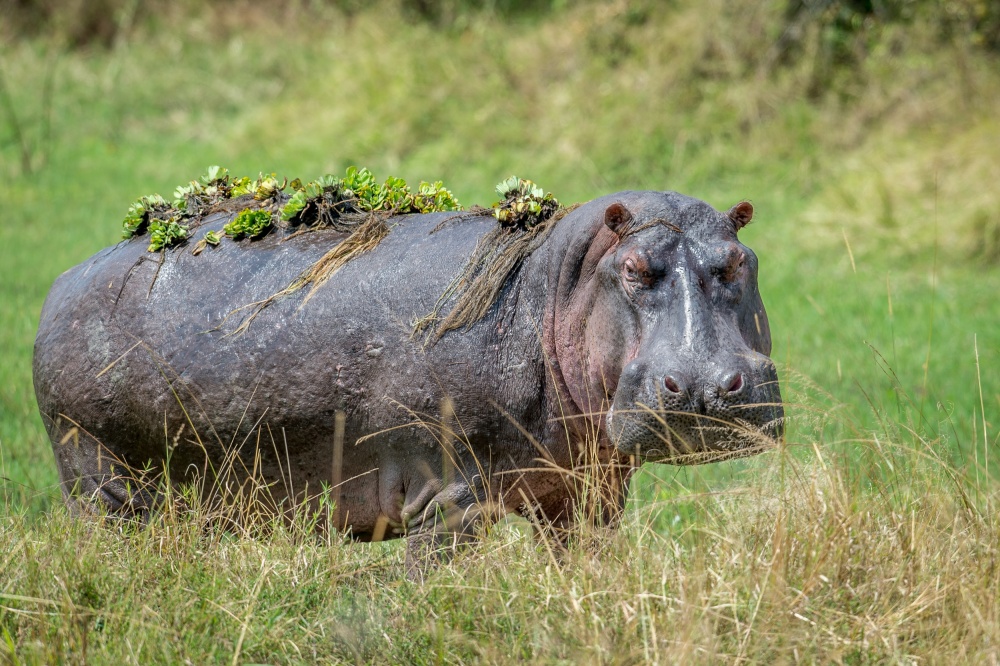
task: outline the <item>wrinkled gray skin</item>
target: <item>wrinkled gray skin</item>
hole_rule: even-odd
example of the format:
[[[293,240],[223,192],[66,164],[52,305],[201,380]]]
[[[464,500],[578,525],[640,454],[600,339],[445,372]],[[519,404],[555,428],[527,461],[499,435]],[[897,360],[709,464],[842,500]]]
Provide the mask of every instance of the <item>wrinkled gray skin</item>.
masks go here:
[[[259,455],[259,470],[275,503],[299,501],[333,480],[335,413],[346,415],[337,523],[359,540],[407,535],[410,572],[419,570],[423,550],[455,534],[467,534],[479,518],[529,506],[557,523],[572,519],[576,486],[541,458],[567,470],[578,464],[585,433],[597,433],[598,456],[618,483],[614,505],[621,506],[634,462],[702,462],[699,453],[744,454],[760,450],[761,442],[781,435],[782,411],[766,316],[756,285],[757,257],[737,240],[736,232],[753,214],[747,203],[721,214],[703,202],[674,193],[623,192],[587,203],[566,216],[514,275],[485,319],[427,346],[411,338],[412,321],[429,312],[495,220],[467,214],[436,227],[453,214],[393,217],[391,232],[374,251],[350,261],[302,307],[302,293],[278,301],[262,312],[244,335],[228,336],[234,320],[217,329],[231,310],[279,292],[343,237],[334,231],[316,231],[285,240],[277,232],[259,241],[225,242],[194,257],[185,246],[161,255],[146,253],[147,238],[135,239],[102,251],[58,278],[45,303],[35,346],[34,379],[38,404],[54,448],[64,494],[73,508],[143,516],[155,502],[153,491],[136,483],[127,468],[162,470],[168,448],[171,480],[182,481],[223,465],[227,450],[235,450],[248,468]],[[453,400],[454,468],[444,466],[439,424],[445,398]],[[207,218],[201,229],[220,229],[226,216]]]

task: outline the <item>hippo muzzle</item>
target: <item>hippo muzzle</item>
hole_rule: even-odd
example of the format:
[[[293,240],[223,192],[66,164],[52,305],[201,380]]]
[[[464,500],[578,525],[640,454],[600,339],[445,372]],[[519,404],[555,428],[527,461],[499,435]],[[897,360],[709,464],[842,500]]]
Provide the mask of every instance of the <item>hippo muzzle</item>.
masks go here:
[[[622,453],[636,456],[643,460],[686,465],[757,453],[767,449],[783,434],[783,410],[775,366],[767,356],[746,349],[745,354],[701,361],[682,357],[669,364],[641,358],[628,363],[623,370],[607,420],[608,431],[614,447]]]

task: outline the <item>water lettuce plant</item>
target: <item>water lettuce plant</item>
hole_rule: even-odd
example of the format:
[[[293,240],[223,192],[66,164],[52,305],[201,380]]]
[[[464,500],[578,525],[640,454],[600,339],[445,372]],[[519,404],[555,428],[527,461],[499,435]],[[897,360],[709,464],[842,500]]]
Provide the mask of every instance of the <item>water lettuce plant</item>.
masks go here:
[[[419,185],[417,193],[413,195],[410,207],[414,212],[423,213],[451,211],[459,211],[463,208],[451,191],[445,188],[442,181],[437,181],[430,183],[422,181]]]
[[[210,213],[238,211],[220,231],[207,231],[191,252],[197,256],[209,245],[219,245],[224,235],[232,239],[259,238],[278,227],[303,226],[306,230],[330,227],[351,234],[284,289],[259,302],[248,305],[252,312],[234,332],[245,331],[257,314],[275,300],[312,285],[306,300],[335,272],[354,257],[372,250],[389,234],[388,221],[393,215],[464,210],[453,194],[441,181],[421,182],[414,193],[403,179],[390,176],[381,184],[369,169],[350,166],[342,178],[327,174],[305,184],[299,179],[279,181],[276,174],[232,177],[224,167],[212,166],[199,178],[175,189],[172,205],[158,195],[143,196],[129,207],[122,227],[125,239],[150,230],[149,251],[158,251],[184,241],[190,236],[189,227],[180,223],[187,218],[197,222]],[[415,333],[435,324],[434,337],[439,338],[445,331],[470,325],[482,318],[499,293],[507,277],[544,238],[552,223],[566,213],[554,196],[531,181],[512,176],[495,186],[500,199],[490,208],[473,207],[472,215],[492,215],[499,223],[485,238],[456,280],[463,282],[455,308],[441,321],[438,315],[444,298],[438,300],[433,312],[417,321]],[[445,293],[454,292],[456,282]]]
[[[311,204],[317,209],[323,202],[331,206],[339,201],[339,194],[342,189],[342,181],[335,176],[327,174],[305,184],[298,179],[293,180],[290,185],[295,191],[281,209],[280,217],[283,222],[301,223],[309,215],[302,213]],[[313,214],[312,219],[318,219],[318,214]]]
[[[180,216],[176,215],[164,220],[155,218],[151,220],[149,224],[150,236],[150,243],[148,247],[148,251],[153,252],[161,250],[166,247],[170,247],[187,239],[189,234],[189,230],[187,226],[179,224]]]
[[[257,201],[264,201],[275,198],[287,187],[287,179],[278,182],[276,174],[272,173],[267,175],[261,174],[256,180],[246,176],[233,180],[230,184],[228,196],[234,198],[250,195]]]
[[[532,181],[512,176],[497,185],[495,189],[501,199],[489,209],[478,209],[479,214],[492,214],[499,223],[483,236],[463,268],[439,298],[431,312],[413,321],[413,335],[419,335],[428,330],[427,342],[433,342],[451,330],[468,327],[481,320],[496,300],[508,279],[529,254],[537,248],[557,221],[573,208],[561,208],[554,196],[536,185]],[[448,299],[453,297],[454,303],[447,315],[441,316],[441,310]]]
[[[123,229],[122,238],[127,239],[135,235],[141,235],[147,229],[151,213],[157,211],[165,211],[169,209],[167,202],[158,193],[141,197],[131,204],[123,221]]]
[[[501,200],[493,205],[494,216],[502,226],[530,228],[551,217],[559,208],[559,203],[551,193],[547,193],[530,180],[512,176],[497,185],[495,189]]]
[[[304,184],[296,179],[289,184],[295,191],[281,209],[280,220],[294,224],[315,224],[321,222],[332,213],[339,214],[355,212],[377,212],[382,211],[392,214],[423,213],[463,210],[462,206],[440,180],[433,183],[420,182],[416,194],[412,192],[404,179],[389,176],[381,185],[367,168],[351,167],[347,169],[343,179],[327,174],[314,181]]]
[[[234,239],[244,237],[256,238],[265,234],[272,227],[272,213],[266,210],[256,209],[244,209],[238,213],[236,217],[223,227],[224,234]]]

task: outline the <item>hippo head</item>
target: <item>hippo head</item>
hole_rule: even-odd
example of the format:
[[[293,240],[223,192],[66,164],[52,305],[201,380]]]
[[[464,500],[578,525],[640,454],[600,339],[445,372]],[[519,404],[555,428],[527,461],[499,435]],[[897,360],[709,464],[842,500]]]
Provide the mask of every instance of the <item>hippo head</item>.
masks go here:
[[[639,459],[677,463],[696,463],[759,452],[783,433],[783,411],[775,366],[769,357],[771,345],[768,321],[757,286],[758,257],[736,237],[753,215],[753,207],[746,201],[721,214],[706,203],[674,193],[640,196],[624,193],[597,201],[591,212],[592,241],[582,255],[576,292],[564,311],[563,335],[572,337],[578,375],[569,382],[582,390],[569,389],[589,402],[581,410],[606,414],[603,425],[613,448]]]

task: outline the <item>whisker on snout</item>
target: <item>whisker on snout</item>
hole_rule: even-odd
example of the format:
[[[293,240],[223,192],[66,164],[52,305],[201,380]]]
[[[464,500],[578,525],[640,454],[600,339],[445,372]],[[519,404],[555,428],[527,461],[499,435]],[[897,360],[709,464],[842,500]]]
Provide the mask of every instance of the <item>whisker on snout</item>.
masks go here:
[[[753,455],[779,446],[784,420],[780,403],[759,402],[732,406],[732,411],[743,410],[751,416],[740,418],[732,414],[694,413],[690,411],[637,403],[634,409],[613,411],[611,417],[621,433],[627,433],[629,441],[638,441],[634,453],[648,460],[658,460],[675,464],[692,464]],[[752,412],[759,409],[777,410],[777,415],[770,414],[771,419]],[[630,452],[620,441],[614,443],[623,452]]]

